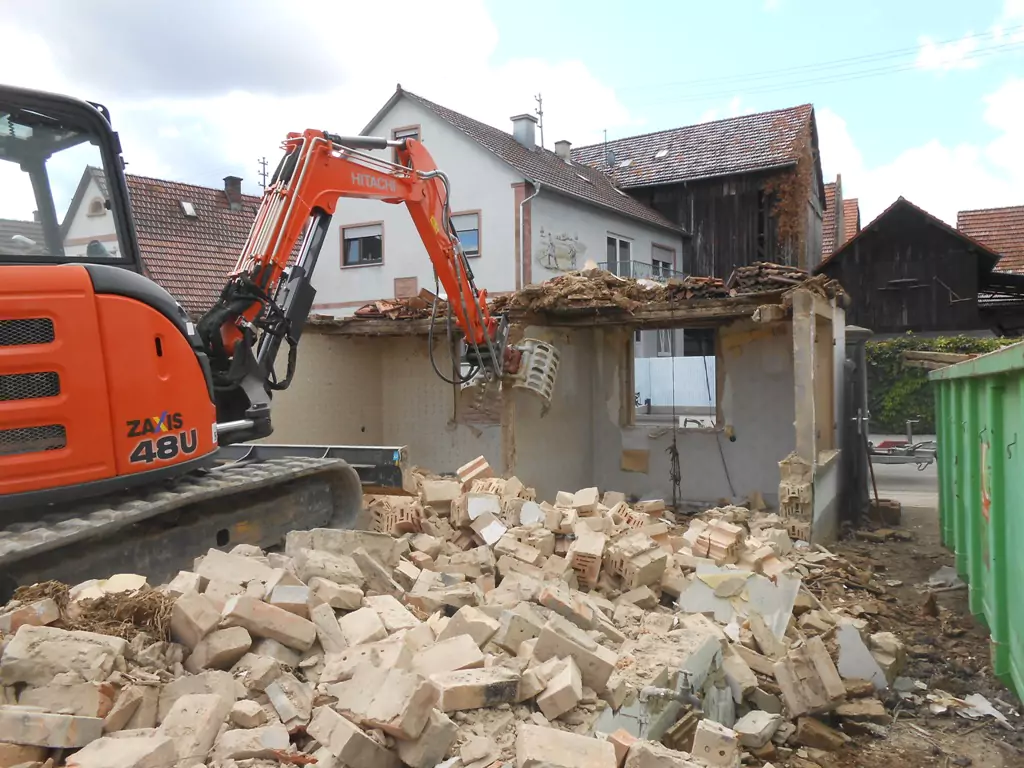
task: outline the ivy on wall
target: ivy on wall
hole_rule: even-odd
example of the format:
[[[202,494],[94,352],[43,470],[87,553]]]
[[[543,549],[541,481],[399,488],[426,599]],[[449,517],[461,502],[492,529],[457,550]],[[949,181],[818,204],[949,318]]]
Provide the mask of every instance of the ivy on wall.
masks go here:
[[[777,224],[778,245],[790,258],[792,264],[800,267],[806,244],[808,205],[816,178],[814,158],[810,140],[809,132],[802,132],[794,142],[794,152],[798,159],[794,166],[770,178],[765,185],[765,192],[770,195],[772,202],[772,212]]]
[[[883,433],[905,434],[907,419],[920,421],[914,425],[914,434],[935,434],[935,412],[934,391],[928,380],[928,370],[908,367],[901,360],[902,353],[908,350],[942,352],[962,354],[982,354],[996,350],[1020,340],[999,338],[987,339],[962,335],[934,338],[921,338],[911,333],[894,339],[867,343],[866,350],[869,405],[872,430]]]

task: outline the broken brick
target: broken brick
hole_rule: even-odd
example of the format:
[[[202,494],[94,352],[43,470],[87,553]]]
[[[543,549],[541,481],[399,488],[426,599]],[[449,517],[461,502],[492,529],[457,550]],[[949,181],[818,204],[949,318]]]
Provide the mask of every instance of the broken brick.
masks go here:
[[[401,762],[397,755],[387,749],[364,732],[357,726],[327,706],[321,706],[314,710],[313,717],[307,728],[308,733],[344,765],[359,766],[372,766],[376,768],[400,768]]]
[[[516,748],[516,768],[616,768],[617,762],[614,747],[609,742],[585,736],[536,725],[520,724],[517,729]]]
[[[397,740],[396,751],[403,763],[411,768],[433,768],[443,760],[458,736],[458,727],[446,714],[435,709],[431,709],[426,724],[418,737],[412,740]]]
[[[170,738],[174,741],[179,760],[192,760],[209,753],[220,729],[234,703],[217,694],[190,694],[179,697],[164,718],[159,730],[161,734]]]
[[[387,631],[377,612],[367,606],[342,616],[339,623],[343,635],[349,646],[355,646],[387,638]]]
[[[316,632],[314,624],[308,620],[282,609],[247,596],[236,596],[227,602],[222,613],[225,626],[239,626],[245,628],[253,636],[272,639],[298,651],[309,650],[316,638]]]
[[[240,660],[249,650],[252,644],[252,639],[248,631],[241,627],[231,627],[212,632],[201,640],[186,660],[185,669],[190,672],[197,673],[207,669],[228,669]]]
[[[436,674],[471,668],[482,667],[484,663],[484,657],[475,640],[469,634],[463,634],[440,641],[416,654],[413,663],[413,667],[417,672],[425,677],[430,677]]]
[[[438,691],[434,684],[419,675],[399,670],[390,670],[382,686],[376,691],[365,717],[364,723],[367,727],[378,728],[398,739],[415,739],[421,734],[429,719],[429,715],[438,698]]]
[[[538,696],[536,700],[538,707],[548,720],[554,720],[574,708],[582,697],[582,682],[578,666],[570,656],[561,662],[561,670],[551,678],[543,693]]]
[[[483,648],[499,630],[501,624],[474,606],[463,606],[451,618],[442,632],[437,635],[437,641],[443,641],[461,635],[467,635],[471,637],[479,648]]]
[[[102,736],[103,719],[97,718],[44,712],[32,707],[27,707],[7,705],[0,707],[0,741],[32,746],[55,748],[71,748],[82,747]]]
[[[212,753],[213,757],[220,760],[242,760],[260,758],[274,758],[289,749],[290,739],[288,731],[283,725],[274,724],[261,727],[227,730],[217,738]]]
[[[216,628],[221,618],[220,612],[209,598],[201,593],[190,592],[183,595],[176,600],[172,609],[170,627],[172,639],[193,650],[200,640]]]
[[[499,667],[492,667],[485,669],[468,669],[433,675],[431,680],[439,691],[438,709],[447,712],[482,708],[515,703],[521,675],[513,670]]]

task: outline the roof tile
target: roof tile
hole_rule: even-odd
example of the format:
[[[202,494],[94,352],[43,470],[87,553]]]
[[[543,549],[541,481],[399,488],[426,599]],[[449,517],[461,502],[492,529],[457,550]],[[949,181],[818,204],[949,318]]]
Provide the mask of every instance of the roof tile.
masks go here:
[[[838,245],[837,238],[837,221],[835,200],[837,186],[836,182],[825,183],[825,208],[822,221],[822,259],[827,259]]]
[[[514,139],[512,135],[460,113],[437,104],[399,87],[395,95],[404,95],[435,114],[486,148],[527,178],[565,194],[645,222],[680,232],[679,227],[658,213],[617,188],[609,176],[587,165],[574,162],[569,164],[552,151],[540,148],[530,150]]]
[[[901,210],[910,210],[931,225],[961,241],[971,250],[975,250],[987,262],[984,267],[991,271],[998,261],[998,255],[992,248],[968,234],[951,226],[947,223],[901,196],[849,239],[837,248],[814,269],[815,273],[820,273],[829,265],[837,260],[851,247],[851,243],[865,236],[869,232],[877,229],[892,215]]]
[[[0,242],[7,246],[12,238],[19,235],[41,243],[44,237],[41,223],[33,221],[12,219],[0,219]]]
[[[625,188],[680,182],[789,166],[798,159],[799,149],[797,140],[812,120],[813,106],[806,104],[783,109],[746,115],[619,139],[605,143],[579,147],[572,150],[573,159],[596,168],[607,168],[609,153],[614,159],[613,179]]]
[[[837,244],[841,246],[851,239],[859,232],[861,228],[859,202],[857,198],[843,199],[843,231],[841,234],[841,241]]]
[[[215,303],[243,247],[259,206],[260,198],[243,194],[239,211],[231,209],[225,190],[128,174],[126,176],[142,259],[149,276],[173,295],[190,314],[202,314]],[[191,202],[197,214],[196,218],[187,217],[181,208],[180,201]]]
[[[998,208],[958,211],[957,220],[957,229],[987,246],[1001,257],[996,269],[1000,271],[1024,273],[1024,205]]]

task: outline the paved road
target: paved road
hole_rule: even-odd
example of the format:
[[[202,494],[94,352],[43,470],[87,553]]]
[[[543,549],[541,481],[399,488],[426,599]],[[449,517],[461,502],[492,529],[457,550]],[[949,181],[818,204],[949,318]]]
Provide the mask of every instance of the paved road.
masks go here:
[[[875,463],[874,468],[879,495],[884,498],[889,498],[900,501],[904,506],[924,507],[938,510],[938,484],[937,467],[935,463],[918,472],[916,465],[885,465]],[[876,445],[884,439],[905,439],[905,437],[872,435],[871,439]],[[915,436],[915,440],[935,439],[928,436],[920,437]]]

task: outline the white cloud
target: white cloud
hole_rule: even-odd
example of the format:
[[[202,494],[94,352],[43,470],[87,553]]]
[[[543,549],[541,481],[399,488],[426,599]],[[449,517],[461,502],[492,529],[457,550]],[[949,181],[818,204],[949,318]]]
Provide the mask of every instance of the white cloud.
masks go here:
[[[816,110],[825,179],[833,179],[838,172],[842,174],[844,198],[859,197],[863,223],[870,221],[901,195],[954,226],[957,210],[1024,204],[1024,155],[1019,148],[1024,145],[1024,78],[1007,80],[998,90],[985,97],[982,117],[986,125],[998,133],[989,143],[948,145],[933,139],[901,153],[888,164],[868,165],[848,130],[845,120],[827,107]]]
[[[1000,18],[992,28],[993,40],[995,44],[1012,44],[1024,42],[1024,0],[1005,0]]]
[[[703,112],[699,117],[697,121],[699,123],[754,113],[756,109],[748,105],[743,104],[741,96],[735,95],[724,108],[711,108]]]
[[[970,33],[958,40],[942,43],[938,43],[926,35],[919,38],[920,49],[915,63],[918,68],[929,70],[949,71],[959,69],[971,69],[978,66],[978,60],[971,57],[978,48],[978,39]]]
[[[395,84],[508,131],[510,115],[534,110],[534,94],[543,94],[546,145],[564,137],[577,144],[601,141],[603,129],[616,134],[634,133],[644,124],[632,117],[610,88],[598,80],[582,62],[569,56],[538,59],[493,60],[500,35],[482,0],[451,0],[440,15],[435,7],[411,0],[391,0],[386,16],[369,4],[347,4],[342,18],[316,13],[298,15],[286,0],[246,0],[246,23],[207,0],[178,0],[183,12],[168,15],[158,4],[95,0],[102,5],[134,9],[127,15],[95,13],[95,7],[59,4],[63,15],[97,16],[114,25],[104,32],[103,55],[97,58],[96,37],[85,32],[89,18],[66,20],[50,28],[55,0],[39,0],[0,21],[7,60],[33,62],[8,73],[7,82],[71,94],[105,103],[120,134],[129,172],[215,186],[228,174],[243,176],[246,191],[257,192],[256,160],[263,155],[274,165],[286,132],[317,127],[343,133],[357,133],[393,93]],[[128,29],[150,24],[171,35],[166,46],[151,36],[119,35],[118,23]],[[188,46],[175,55],[175,46]],[[160,87],[146,85],[155,78]],[[256,28],[260,35],[243,34]]]

